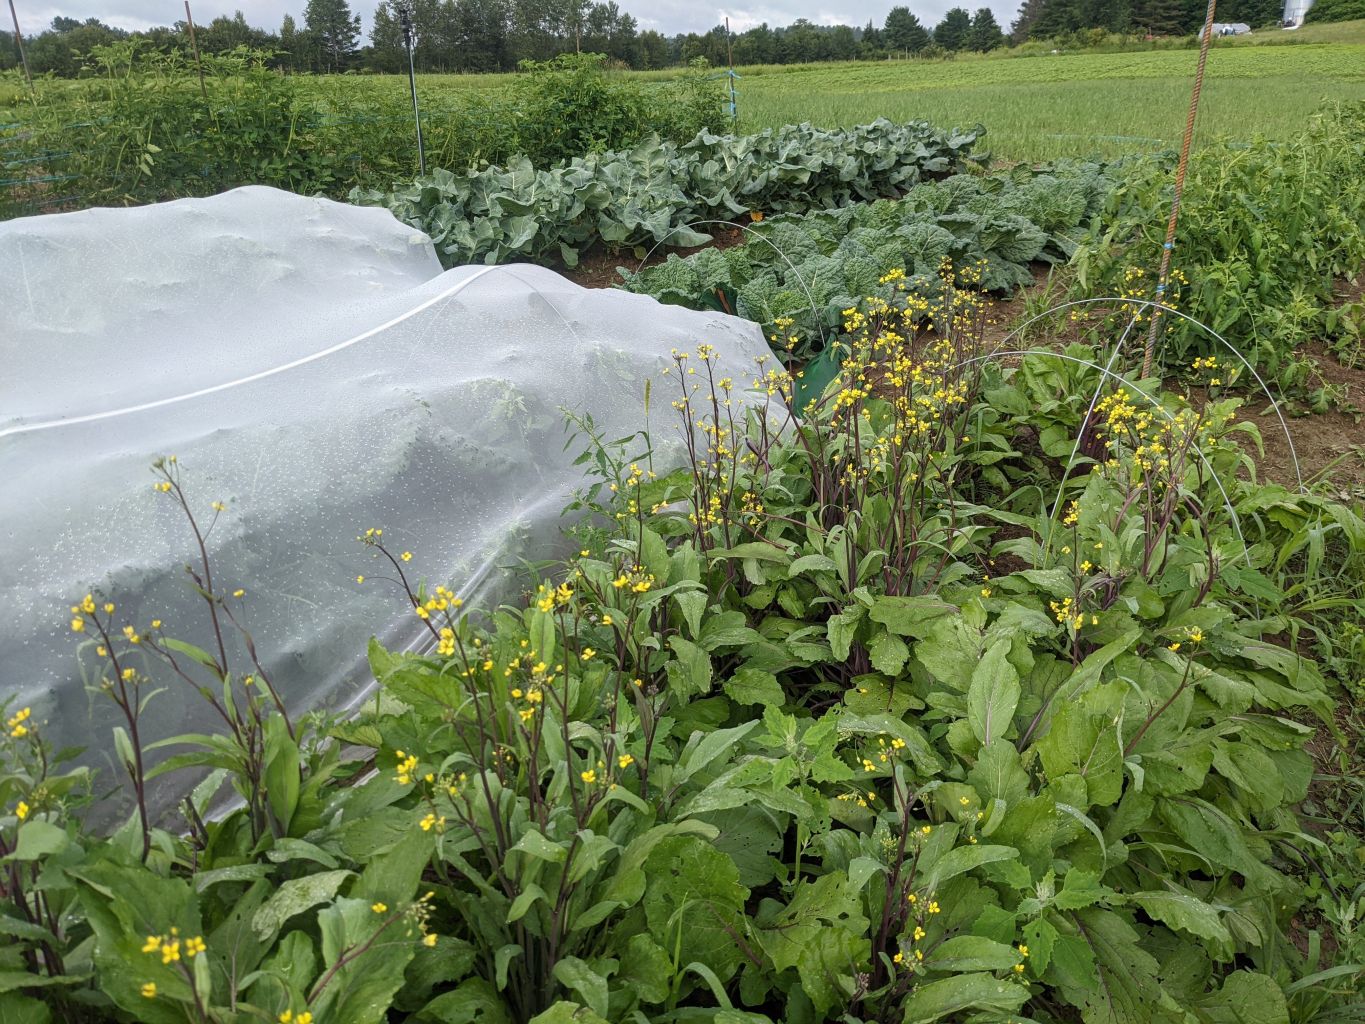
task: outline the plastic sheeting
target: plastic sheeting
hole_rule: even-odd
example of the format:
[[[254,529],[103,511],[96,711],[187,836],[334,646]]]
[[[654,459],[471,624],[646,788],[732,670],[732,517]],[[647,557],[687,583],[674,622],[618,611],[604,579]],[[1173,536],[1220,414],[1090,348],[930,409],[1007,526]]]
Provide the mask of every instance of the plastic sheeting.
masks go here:
[[[168,495],[153,492],[152,459],[175,454],[197,514],[207,523],[213,500],[228,504],[208,539],[219,593],[245,588],[241,616],[290,709],[347,708],[372,683],[362,658],[371,633],[398,648],[421,642],[419,625],[394,585],[372,577],[389,576],[355,538],[373,525],[431,581],[451,584],[473,605],[498,596],[508,566],[556,550],[564,505],[584,479],[565,443],[565,409],[590,414],[609,439],[645,428],[644,382],[668,364],[670,350],[709,341],[719,352],[720,372],[747,381],[766,347],[755,325],[727,316],[689,311],[618,291],[582,289],[547,269],[523,265],[440,269],[429,240],[382,212],[252,186],[207,199],[31,218],[0,224],[0,692],[29,705],[56,742],[85,745],[110,769],[114,708],[87,693],[67,607],[90,590],[118,603],[118,619],[142,628],[158,617],[168,635],[211,648],[208,618],[183,569],[196,555],[187,523]],[[166,677],[148,662],[166,688],[147,705],[143,735],[155,739],[212,726],[211,713],[198,694]],[[678,431],[665,401],[653,437],[665,462]]]

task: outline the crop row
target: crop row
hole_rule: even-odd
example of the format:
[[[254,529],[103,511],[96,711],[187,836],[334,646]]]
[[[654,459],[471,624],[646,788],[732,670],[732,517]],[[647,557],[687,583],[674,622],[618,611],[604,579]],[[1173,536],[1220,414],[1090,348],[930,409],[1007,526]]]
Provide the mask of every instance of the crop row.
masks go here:
[[[724,250],[708,249],[684,258],[672,254],[664,263],[638,273],[619,268],[627,288],[670,303],[695,307],[720,306],[772,329],[777,320],[791,320],[790,329],[800,340],[797,356],[808,356],[821,347],[823,334],[842,323],[842,312],[864,296],[874,296],[889,290],[880,280],[896,269],[932,289],[944,259],[959,267],[979,263],[983,290],[1007,293],[1030,281],[1029,263],[1066,261],[1075,249],[1078,237],[1103,207],[1114,183],[1109,170],[1095,163],[1073,163],[1038,171],[1021,168],[988,176],[958,175],[917,187],[898,200],[887,200],[766,221],[750,229],[751,241]]]
[[[805,123],[747,136],[719,136],[704,132],[682,145],[651,138],[628,151],[595,152],[549,169],[536,169],[528,159],[461,172],[440,171],[388,192],[355,188],[352,202],[387,207],[402,220],[428,233],[446,265],[556,257],[573,267],[582,251],[596,243],[628,247],[652,242],[683,246],[701,245],[710,238],[687,225],[711,218],[777,212],[805,212],[901,194],[925,180],[951,176],[985,155],[975,150],[985,128],[945,131],[923,122],[898,124],[882,119],[847,130],[819,130]]]

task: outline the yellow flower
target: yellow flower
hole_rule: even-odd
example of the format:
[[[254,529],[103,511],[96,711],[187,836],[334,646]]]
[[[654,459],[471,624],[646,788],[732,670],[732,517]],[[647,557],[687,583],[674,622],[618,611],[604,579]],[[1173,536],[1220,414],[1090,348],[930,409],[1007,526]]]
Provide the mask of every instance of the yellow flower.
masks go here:
[[[968,806],[970,803],[970,799],[965,796],[961,796],[959,800],[960,805],[964,807]]]
[[[991,596],[992,591],[990,587],[985,587],[981,589],[980,593],[983,598],[987,598]]]
[[[1029,955],[1029,950],[1027,945],[1021,944],[1017,947],[1020,956],[1027,958]]]
[[[580,772],[580,777],[584,783],[591,784],[595,783],[597,777],[595,771],[591,769]]]
[[[938,901],[931,901],[928,905],[928,913],[933,914],[939,914],[941,909]]]
[[[151,999],[155,998],[157,994],[157,986],[155,982],[149,982],[141,985],[141,994],[144,998]]]
[[[1188,630],[1188,638],[1192,644],[1198,644],[1202,642],[1204,638],[1202,630],[1197,627]]]
[[[180,944],[179,940],[173,940],[162,943],[160,950],[163,964],[169,964],[180,960]]]
[[[383,914],[388,910],[387,905],[382,902],[377,902],[372,905],[371,910],[377,914]]]
[[[1178,651],[1182,645],[1178,642],[1174,642],[1168,645],[1168,649],[1174,652]]]
[[[1022,963],[1018,963],[1014,965],[1013,970],[1016,973],[1023,973],[1025,969],[1025,965]]]
[[[185,945],[185,952],[188,958],[192,958],[200,953],[204,952],[206,947],[201,935],[186,940]]]
[[[159,629],[162,625],[162,621],[159,619],[153,619],[151,622],[151,628],[155,629]]]
[[[581,660],[587,661],[593,658],[596,652],[591,648],[589,647],[584,649],[581,656]]]
[[[148,936],[141,950],[142,953],[146,954],[158,952],[162,941],[160,936]]]
[[[611,626],[613,623],[613,618],[609,615],[603,615],[602,620],[602,625],[607,626]]]
[[[313,1016],[310,1011],[305,1011],[296,1016],[296,1024],[312,1024]]]
[[[84,620],[78,617],[71,619],[70,626],[73,632],[79,633],[84,631],[85,625]]]
[[[31,808],[25,801],[20,800],[15,809],[15,814],[20,821],[25,820],[29,815]]]
[[[365,579],[364,575],[357,575],[356,580],[357,584],[363,584]]]
[[[428,813],[419,823],[423,831],[430,831],[435,827],[439,832],[443,829],[446,820],[443,816],[439,818],[432,813]]]
[[[409,551],[404,551],[400,556],[402,561],[406,562],[410,562],[413,557],[412,553]]]
[[[232,596],[235,598],[239,598],[243,597],[245,593],[244,589],[239,588],[233,591]]]
[[[438,936],[434,933],[429,933],[422,938],[423,945],[429,948],[433,947],[437,944]]]
[[[902,953],[898,951],[892,958],[894,963],[898,965],[902,963],[904,958]]]
[[[628,767],[635,762],[633,756],[629,754],[622,754],[617,758],[618,767],[623,769]]]

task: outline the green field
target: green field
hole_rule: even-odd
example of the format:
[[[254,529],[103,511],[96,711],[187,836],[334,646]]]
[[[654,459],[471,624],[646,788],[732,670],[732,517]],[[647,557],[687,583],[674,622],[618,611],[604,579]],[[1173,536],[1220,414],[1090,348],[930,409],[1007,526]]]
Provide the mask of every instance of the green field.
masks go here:
[[[739,129],[747,131],[808,121],[820,127],[848,127],[882,116],[894,120],[926,119],[940,125],[986,124],[992,151],[1003,160],[1032,160],[1091,155],[1111,156],[1172,148],[1179,144],[1197,57],[1193,48],[1131,52],[965,57],[954,60],[741,67]],[[1365,21],[1312,27],[1296,33],[1263,33],[1218,45],[1210,54],[1197,137],[1227,135],[1245,139],[1259,132],[1276,139],[1290,137],[1313,111],[1330,102],[1365,101]],[[431,105],[449,107],[456,95],[497,91],[508,76],[428,75],[418,80]],[[376,93],[406,89],[405,78],[347,79],[347,88]],[[648,79],[671,77],[673,72],[626,73]]]
[[[985,123],[993,151],[1003,159],[1040,159],[1096,153],[1106,155],[1175,147],[1183,127],[1196,59],[1191,49],[1121,54],[1083,54],[953,62],[752,69],[743,83],[741,114],[748,127],[768,127],[805,119],[826,127],[863,123],[879,115],[895,120],[922,118],[941,124]],[[1246,137],[1256,132],[1284,138],[1300,127],[1305,117],[1326,102],[1365,100],[1365,45],[1355,44],[1221,47],[1210,55],[1198,129],[1201,134]]]

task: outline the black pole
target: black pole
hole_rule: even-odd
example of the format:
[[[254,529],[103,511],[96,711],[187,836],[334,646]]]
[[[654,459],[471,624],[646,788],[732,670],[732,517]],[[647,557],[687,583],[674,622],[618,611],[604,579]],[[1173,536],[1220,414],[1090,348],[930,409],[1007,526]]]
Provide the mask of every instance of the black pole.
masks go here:
[[[415,70],[413,50],[413,28],[410,9],[407,4],[401,4],[398,9],[408,57],[410,86],[414,112],[420,173],[424,177],[426,172],[420,113],[415,80]]]

